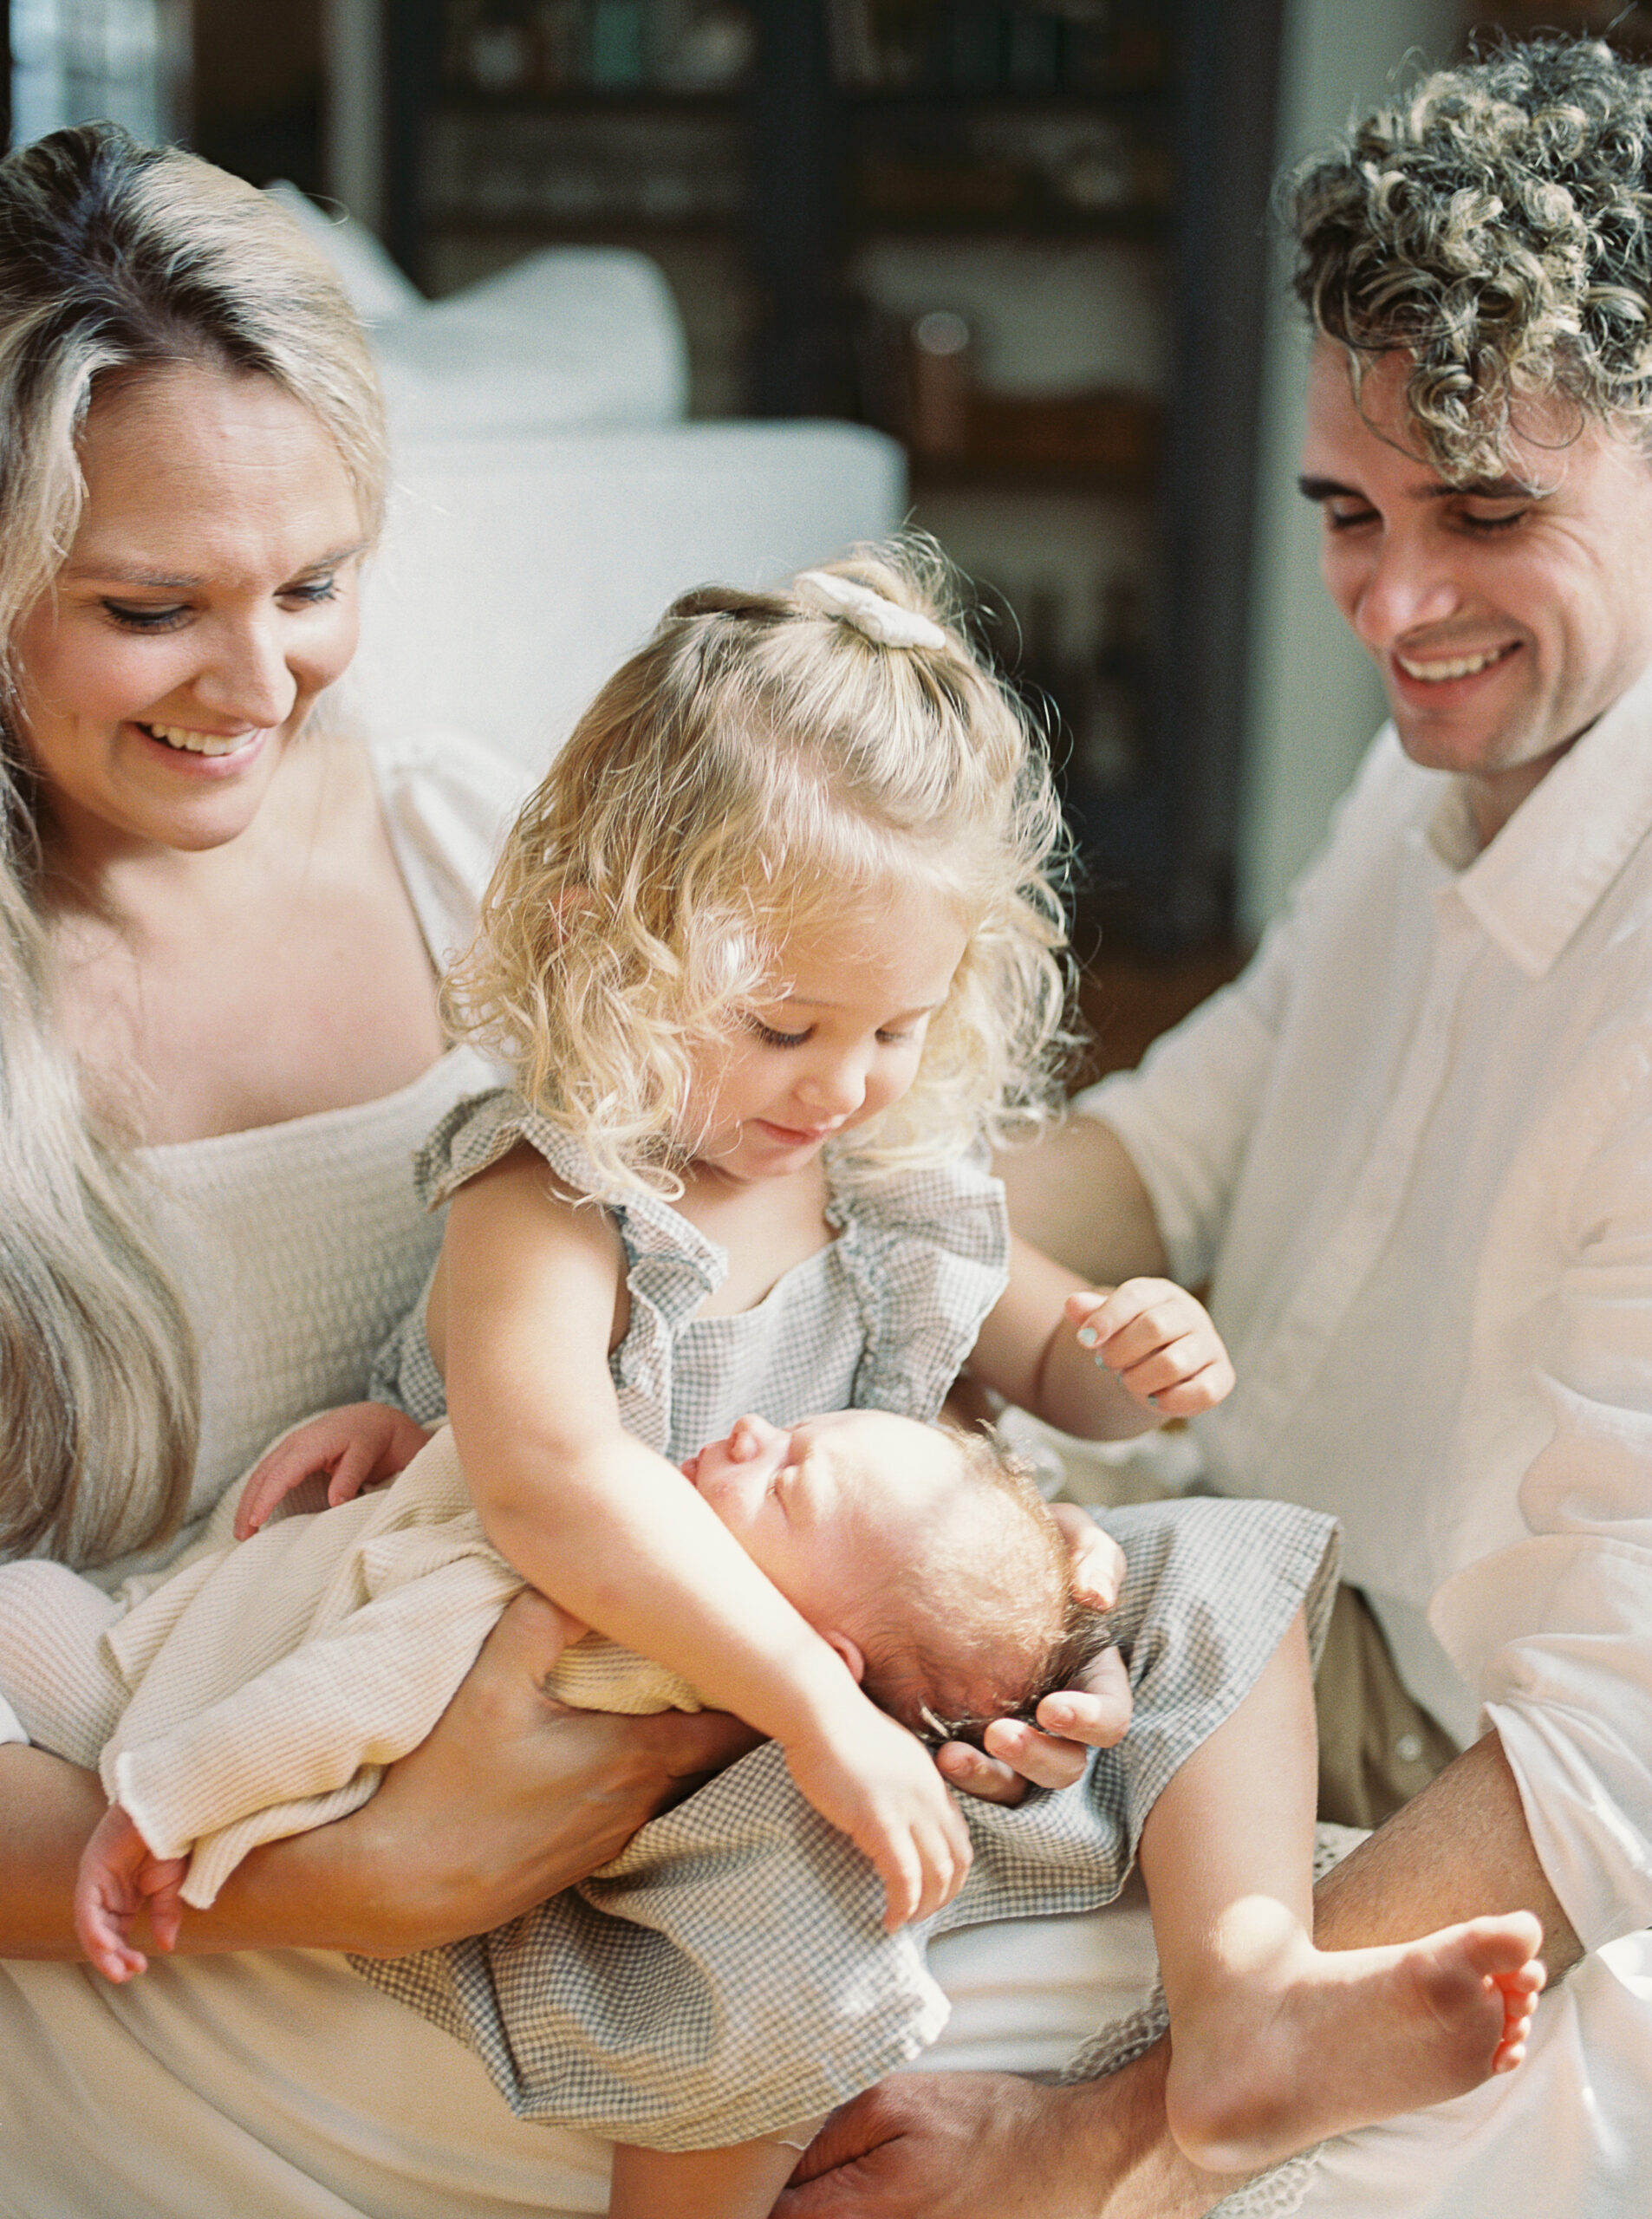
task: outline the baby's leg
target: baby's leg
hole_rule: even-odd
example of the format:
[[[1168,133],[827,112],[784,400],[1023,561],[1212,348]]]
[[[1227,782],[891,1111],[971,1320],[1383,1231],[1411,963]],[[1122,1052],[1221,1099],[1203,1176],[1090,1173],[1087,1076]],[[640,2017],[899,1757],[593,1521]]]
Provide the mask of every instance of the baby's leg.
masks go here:
[[[615,2147],[608,2219],[766,2219],[798,2159],[799,2150],[788,2143],[765,2138],[718,2149],[667,2153],[621,2144]]]
[[[76,1934],[94,1966],[112,1981],[120,1982],[146,1969],[146,1959],[129,1941],[133,1923],[146,1906],[156,1946],[170,1949],[177,1937],[183,1910],[179,1891],[188,1868],[188,1858],[159,1859],[153,1855],[129,1815],[117,1804],[110,1806],[83,1851],[73,1901]]]
[[[1542,1930],[1530,1912],[1478,1919],[1398,1946],[1326,1953],[1313,1947],[1311,1878],[1316,1768],[1312,1691],[1301,1616],[1239,1707],[1178,1772],[1151,1812],[1140,1846],[1172,2026],[1167,2108],[1173,2135],[1192,2161],[1216,2170],[1251,2170],[1330,2135],[1460,2094],[1519,2063],[1544,1974],[1535,1957]]]

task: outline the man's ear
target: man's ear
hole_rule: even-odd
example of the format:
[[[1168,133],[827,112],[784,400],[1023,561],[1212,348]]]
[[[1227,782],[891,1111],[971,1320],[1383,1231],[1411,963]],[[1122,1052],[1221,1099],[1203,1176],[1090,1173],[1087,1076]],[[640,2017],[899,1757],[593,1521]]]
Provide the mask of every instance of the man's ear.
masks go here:
[[[866,1660],[861,1649],[849,1637],[835,1631],[827,1631],[823,1637],[828,1643],[842,1659],[857,1685],[863,1682],[866,1671]]]

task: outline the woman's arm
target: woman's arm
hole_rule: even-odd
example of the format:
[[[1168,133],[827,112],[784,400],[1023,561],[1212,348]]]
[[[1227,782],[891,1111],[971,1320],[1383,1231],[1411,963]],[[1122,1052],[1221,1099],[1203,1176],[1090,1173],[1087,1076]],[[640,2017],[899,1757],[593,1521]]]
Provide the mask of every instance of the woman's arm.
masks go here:
[[[566,1709],[545,1695],[542,1682],[562,1643],[550,1606],[534,1594],[512,1603],[427,1741],[388,1770],[376,1796],[349,1819],[256,1850],[230,1879],[211,1910],[187,1914],[179,1948],[185,1954],[276,1947],[313,1947],[388,1956],[436,1945],[501,1923],[608,1862],[647,1818],[755,1743],[751,1731],[722,1714],[631,1718]],[[0,1955],[78,1959],[70,1901],[81,1851],[107,1805],[97,1777],[36,1749],[5,1746],[0,1759]]]

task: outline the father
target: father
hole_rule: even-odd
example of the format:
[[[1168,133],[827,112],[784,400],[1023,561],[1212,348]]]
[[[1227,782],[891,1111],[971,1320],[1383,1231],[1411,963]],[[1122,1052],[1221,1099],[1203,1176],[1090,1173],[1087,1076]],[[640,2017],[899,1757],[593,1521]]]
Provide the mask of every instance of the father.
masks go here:
[[[1304,2212],[1441,2219],[1514,2209],[1556,2219],[1629,2219],[1652,2202],[1652,76],[1594,44],[1552,42],[1431,76],[1298,178],[1298,292],[1316,326],[1302,490],[1323,511],[1325,583],[1382,672],[1392,710],[1322,856],[1247,973],[1009,1176],[1024,1231],[1094,1278],[1165,1269],[1212,1291],[1241,1384],[1200,1431],[1214,1483],[1333,1510],[1345,1521],[1346,1556],[1410,1691],[1467,1747],[1320,1889],[1323,1938],[1345,1947],[1524,1904],[1543,1917],[1551,1981],[1527,2063],[1454,2104],[1326,2145]],[[985,2075],[901,2077],[838,2116],[780,2210],[790,2219],[1193,2219],[1223,2185],[1182,2165],[1163,2135],[1161,2049],[1107,2081],[1058,2091]]]

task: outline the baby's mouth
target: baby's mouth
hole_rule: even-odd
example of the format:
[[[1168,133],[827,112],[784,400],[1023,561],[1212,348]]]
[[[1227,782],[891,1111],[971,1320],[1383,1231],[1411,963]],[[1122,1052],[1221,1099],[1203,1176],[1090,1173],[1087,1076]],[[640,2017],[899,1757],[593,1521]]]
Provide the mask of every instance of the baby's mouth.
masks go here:
[[[248,732],[234,735],[214,734],[156,723],[140,722],[139,727],[153,739],[173,750],[209,757],[219,757],[233,752],[244,746],[253,735]]]

